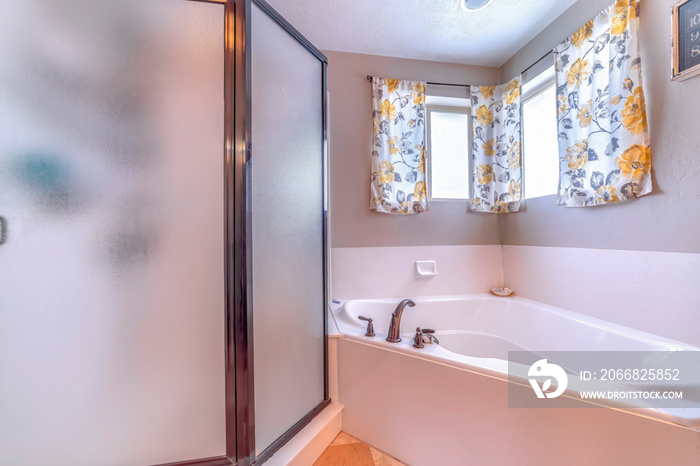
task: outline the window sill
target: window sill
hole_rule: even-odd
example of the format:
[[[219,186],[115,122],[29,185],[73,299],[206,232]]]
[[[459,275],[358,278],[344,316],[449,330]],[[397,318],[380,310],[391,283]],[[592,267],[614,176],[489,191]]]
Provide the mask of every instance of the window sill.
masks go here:
[[[449,203],[464,202],[468,202],[471,200],[469,199],[459,199],[439,198],[429,198],[428,201],[429,203],[436,202],[440,203],[444,202]]]
[[[524,201],[540,199],[547,197],[552,197],[556,196],[556,193],[553,193],[549,194],[545,194],[537,196],[524,198]]]

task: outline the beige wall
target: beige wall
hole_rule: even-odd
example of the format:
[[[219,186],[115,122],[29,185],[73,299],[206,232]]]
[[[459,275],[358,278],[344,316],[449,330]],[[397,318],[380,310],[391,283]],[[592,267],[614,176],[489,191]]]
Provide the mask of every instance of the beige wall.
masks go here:
[[[554,195],[527,201],[521,212],[502,216],[466,212],[466,203],[433,204],[429,213],[406,218],[368,212],[369,173],[370,88],[365,78],[367,74],[461,83],[493,83],[505,81],[532,64],[605,7],[613,0],[580,0],[548,27],[535,37],[498,70],[457,65],[342,53],[329,53],[332,238],[334,256],[333,287],[339,295],[372,295],[372,277],[365,277],[368,258],[381,266],[385,282],[378,294],[421,293],[429,283],[413,282],[414,260],[436,260],[440,278],[450,284],[491,264],[482,258],[463,258],[465,252],[447,257],[442,249],[429,246],[503,244],[503,284],[512,287],[521,296],[697,345],[697,326],[691,322],[699,303],[688,290],[697,276],[700,247],[700,133],[697,109],[700,105],[700,76],[683,82],[671,82],[670,7],[677,0],[642,0],[640,36],[644,82],[652,143],[654,193],[626,204],[585,208],[556,207]],[[381,246],[428,246],[386,250]],[[453,260],[456,256],[466,270],[458,270]],[[390,293],[396,283],[406,287]],[[470,282],[468,286],[488,287]]]
[[[329,60],[328,72],[329,108],[331,215],[332,247],[360,247],[500,244],[499,219],[494,215],[467,212],[467,202],[432,202],[429,212],[413,216],[400,216],[369,212],[371,115],[371,88],[365,76],[369,75],[439,82],[471,84],[495,84],[498,80],[498,69],[492,68],[337,52],[325,52]]]
[[[699,129],[700,77],[681,82],[671,82],[671,29],[670,8],[678,0],[642,0],[641,5],[640,43],[642,56],[643,82],[646,98],[652,148],[654,189],[652,194],[627,204],[584,208],[556,207],[554,195],[527,201],[524,211],[503,217],[500,224],[505,245],[521,245],[682,252],[700,253],[700,133]],[[510,76],[541,56],[609,4],[610,0],[579,0],[557,20],[527,44],[501,68],[501,76]]]
[[[670,81],[671,57],[670,43],[671,31],[670,8],[677,0],[646,0],[641,2],[640,40],[643,63],[643,83],[646,94],[652,146],[654,192],[642,199],[624,204],[586,208],[557,208],[554,196],[528,200],[520,213],[500,217],[466,212],[466,203],[432,203],[430,212],[416,216],[394,216],[369,212],[368,204],[370,160],[368,154],[370,102],[370,88],[365,78],[367,74],[434,81],[493,84],[513,76],[536,60],[608,5],[610,0],[580,0],[528,43],[499,69],[336,52],[329,53],[331,196],[333,247],[411,246],[426,245],[497,244],[684,252],[700,252],[700,156],[695,156],[700,143],[697,108],[700,103],[700,77],[683,82]]]

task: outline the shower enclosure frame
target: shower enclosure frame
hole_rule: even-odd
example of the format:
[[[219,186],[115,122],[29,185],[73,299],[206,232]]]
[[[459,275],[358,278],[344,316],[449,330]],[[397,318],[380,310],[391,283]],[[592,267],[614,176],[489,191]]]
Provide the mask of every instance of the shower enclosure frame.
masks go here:
[[[224,4],[225,14],[225,87],[224,91],[225,109],[225,213],[226,353],[225,371],[226,415],[226,456],[172,463],[181,466],[221,466],[235,464],[242,466],[262,464],[299,432],[330,403],[329,392],[327,319],[326,306],[329,298],[328,209],[328,134],[327,111],[327,57],[263,0],[187,0],[208,3]],[[251,12],[254,4],[321,62],[321,66],[323,209],[320,213],[322,221],[323,283],[324,336],[323,341],[323,400],[281,436],[258,455],[255,454],[255,424],[252,277],[252,241],[251,162],[254,158],[251,125],[252,106],[251,97]]]
[[[326,304],[329,298],[328,257],[328,134],[327,111],[327,57],[263,0],[186,0],[224,5],[225,27],[224,61],[225,143],[224,171],[225,181],[225,272],[226,294],[225,300],[226,354],[225,362],[226,456],[174,462],[167,466],[250,466],[264,463],[302,429],[331,402],[329,395],[327,321]],[[253,4],[257,6],[300,44],[320,61],[321,67],[323,205],[322,220],[323,276],[323,323],[324,327],[323,350],[324,369],[323,376],[323,400],[281,436],[257,456],[255,453],[254,356],[253,346],[252,263],[251,245],[252,241],[251,164],[253,159],[251,83],[251,12]]]

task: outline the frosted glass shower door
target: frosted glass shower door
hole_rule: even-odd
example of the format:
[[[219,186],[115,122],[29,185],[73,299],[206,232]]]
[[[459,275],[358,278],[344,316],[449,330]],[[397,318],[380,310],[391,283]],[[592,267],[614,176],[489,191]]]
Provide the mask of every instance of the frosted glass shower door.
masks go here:
[[[255,448],[258,455],[324,401],[324,299],[324,165],[323,62],[258,6],[254,4],[251,18],[252,102],[251,208],[252,222],[252,271],[254,330]]]
[[[0,5],[0,231],[0,465],[108,466],[157,464],[225,455],[224,108],[224,5],[180,0],[1,0]]]

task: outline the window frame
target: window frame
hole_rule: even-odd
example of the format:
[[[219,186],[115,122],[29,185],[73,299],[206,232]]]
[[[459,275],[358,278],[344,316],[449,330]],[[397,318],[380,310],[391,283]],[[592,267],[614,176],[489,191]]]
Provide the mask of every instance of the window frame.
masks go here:
[[[556,77],[554,64],[523,84],[522,103],[523,104],[532,99],[540,95],[551,87],[556,85]],[[530,89],[529,86],[533,86]]]
[[[556,106],[556,76],[555,67],[553,64],[523,84],[523,88],[521,105],[522,121],[522,139],[523,149],[521,165],[523,174],[521,183],[522,185],[522,197],[523,201],[556,195],[557,193],[556,188],[553,193],[534,197],[526,197],[526,186],[528,182],[525,172],[525,167],[527,163],[527,159],[525,155],[525,148],[527,143],[525,133],[525,104],[538,97],[552,88],[555,88],[555,101],[551,104]],[[525,89],[529,86],[533,86],[531,88]],[[556,123],[556,112],[555,114],[555,125]]]
[[[470,99],[462,98],[454,98],[436,97],[428,96],[428,100],[433,100],[437,103],[426,103],[426,181],[427,197],[429,202],[435,201],[440,202],[463,202],[468,201],[472,198],[471,186],[472,182],[470,169],[471,165],[472,128],[471,115],[471,104]],[[468,137],[467,152],[467,198],[437,198],[432,196],[432,138],[431,134],[432,118],[432,112],[443,113],[452,113],[465,115],[467,118],[467,133]]]

